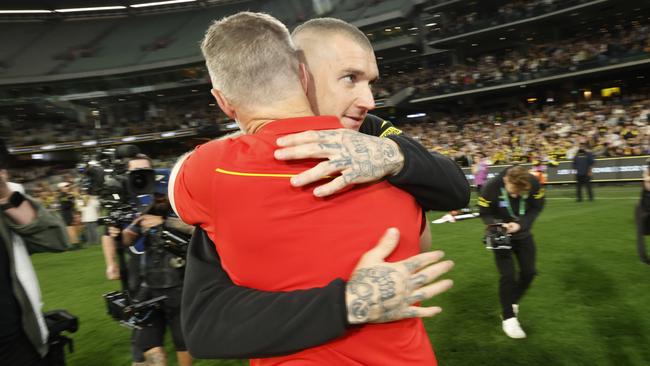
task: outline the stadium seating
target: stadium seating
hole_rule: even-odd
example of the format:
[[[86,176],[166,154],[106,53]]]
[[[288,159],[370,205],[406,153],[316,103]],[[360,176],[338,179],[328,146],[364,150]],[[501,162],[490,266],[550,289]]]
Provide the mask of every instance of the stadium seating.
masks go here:
[[[82,56],[82,49],[86,48],[90,51],[96,38],[111,28],[115,24],[115,20],[98,19],[90,21],[63,21],[52,25],[36,40],[30,41],[32,45],[19,54],[10,61],[10,71],[13,76],[25,76],[51,74],[57,70],[59,66]]]

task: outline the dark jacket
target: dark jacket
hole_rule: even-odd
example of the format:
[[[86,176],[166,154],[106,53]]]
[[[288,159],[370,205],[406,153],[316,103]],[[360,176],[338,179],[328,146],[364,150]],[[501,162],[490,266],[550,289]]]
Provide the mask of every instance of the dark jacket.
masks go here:
[[[26,225],[17,225],[2,212],[0,212],[0,234],[2,242],[6,243],[10,264],[10,273],[14,296],[18,302],[22,315],[21,320],[23,331],[42,357],[47,353],[47,345],[43,341],[35,311],[40,311],[40,309],[33,309],[23,285],[18,279],[15,266],[14,244],[12,232],[22,238],[29,254],[44,252],[59,252],[67,249],[68,242],[64,224],[59,218],[46,210],[30,197],[26,197],[35,209],[37,215],[33,222]]]
[[[575,156],[572,163],[573,168],[576,169],[576,174],[579,176],[587,176],[591,172],[591,168],[594,166],[595,162],[594,156],[591,152],[581,149],[580,149]]]

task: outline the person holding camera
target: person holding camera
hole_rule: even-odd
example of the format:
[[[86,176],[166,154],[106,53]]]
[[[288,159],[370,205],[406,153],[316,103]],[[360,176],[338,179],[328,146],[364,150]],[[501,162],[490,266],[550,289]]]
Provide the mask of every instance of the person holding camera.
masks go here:
[[[122,239],[122,227],[107,225],[105,234],[101,238],[104,257],[106,264],[106,275],[108,280],[119,280],[124,275],[124,289],[131,296],[135,296],[139,291],[142,281],[141,268],[140,264],[144,245],[144,237],[140,238],[133,243],[127,251],[128,255],[124,263],[126,267],[121,269],[116,259],[117,255],[116,239]],[[147,169],[152,169],[152,163],[149,157],[143,154],[135,153],[125,159],[127,175],[131,172]],[[136,333],[134,330],[131,339],[132,366],[140,366],[147,365],[143,351],[136,344]],[[128,199],[134,206],[140,206],[140,203],[134,195],[127,192]],[[128,191],[127,187],[122,188]]]
[[[526,336],[517,318],[519,307],[518,303],[531,284],[536,273],[535,257],[536,249],[531,230],[535,220],[543,209],[545,193],[538,180],[522,166],[513,166],[504,170],[497,176],[487,182],[478,199],[480,211],[480,216],[485,224],[489,225],[500,224],[509,236],[509,244],[505,246],[487,246],[494,251],[497,268],[500,274],[499,287],[499,297],[502,309],[502,329],[510,338],[525,338]],[[513,255],[518,259],[520,269],[519,276],[516,276]],[[492,240],[486,240],[487,244]]]
[[[41,310],[42,302],[37,278],[29,257],[30,254],[42,252],[59,252],[67,250],[68,242],[64,224],[56,216],[45,209],[32,198],[23,194],[22,186],[8,182],[9,152],[0,138],[0,365],[43,366],[53,365],[48,356],[49,348],[48,344],[49,332]]]
[[[180,365],[191,365],[191,359],[185,348],[184,341],[177,318],[180,311],[180,297],[184,268],[183,262],[176,256],[168,253],[161,247],[161,234],[163,230],[186,233],[190,233],[193,227],[184,224],[175,217],[166,196],[166,180],[149,188],[155,191],[152,202],[146,207],[140,215],[127,226],[119,227],[108,225],[107,235],[103,236],[102,242],[106,264],[106,275],[109,280],[119,279],[124,276],[125,289],[128,293],[130,298],[140,302],[152,299],[162,295],[167,296],[163,309],[153,315],[151,326],[132,332],[132,350],[133,366],[146,365],[166,365],[163,341],[166,325],[170,325]],[[134,206],[140,207],[151,195],[147,194],[141,195],[134,191],[150,190],[144,187],[154,183],[153,174],[150,183],[147,174],[137,174],[154,170],[151,160],[146,154],[134,153],[125,160],[127,174],[123,189]],[[116,243],[118,237],[124,246],[129,247],[125,268],[120,268],[116,260]]]
[[[153,312],[150,324],[135,331],[135,347],[143,352],[148,365],[166,365],[166,355],[163,348],[165,329],[169,325],[180,366],[188,366],[192,364],[192,360],[187,350],[180,323],[180,309],[182,288],[185,266],[185,260],[165,247],[165,236],[170,232],[174,235],[192,234],[193,227],[185,224],[177,218],[172,209],[166,194],[167,188],[165,179],[165,183],[157,182],[153,204],[147,209],[126,228],[122,232],[122,243],[128,246],[133,245],[140,237],[144,238],[144,267],[140,269],[143,279],[138,292],[134,297],[135,301],[146,301],[162,296],[166,296],[161,308]]]

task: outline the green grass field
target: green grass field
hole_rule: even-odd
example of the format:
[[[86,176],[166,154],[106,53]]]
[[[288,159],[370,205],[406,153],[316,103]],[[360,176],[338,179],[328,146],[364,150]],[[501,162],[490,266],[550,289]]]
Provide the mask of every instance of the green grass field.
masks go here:
[[[533,228],[538,250],[538,276],[520,306],[520,321],[529,338],[522,340],[511,340],[501,332],[497,291],[497,273],[491,253],[484,249],[481,240],[483,226],[479,219],[475,219],[432,226],[434,248],[443,250],[457,264],[449,276],[455,281],[455,287],[429,303],[443,306],[443,313],[425,322],[441,366],[506,365],[614,365],[619,366],[650,365],[650,267],[641,263],[636,256],[633,210],[639,195],[639,186],[629,187],[602,187],[596,189],[597,201],[576,203],[573,197],[573,190],[550,187],[546,206]],[[63,308],[80,318],[80,329],[74,336],[76,352],[68,356],[68,365],[130,365],[129,332],[107,317],[101,294],[118,289],[120,283],[105,281],[103,260],[100,248],[93,248],[58,254],[43,254],[32,257],[41,282],[46,310]],[[197,361],[195,365],[247,365],[245,361]],[[430,219],[438,218],[442,213],[430,213]],[[171,355],[171,365],[176,365],[175,356]]]

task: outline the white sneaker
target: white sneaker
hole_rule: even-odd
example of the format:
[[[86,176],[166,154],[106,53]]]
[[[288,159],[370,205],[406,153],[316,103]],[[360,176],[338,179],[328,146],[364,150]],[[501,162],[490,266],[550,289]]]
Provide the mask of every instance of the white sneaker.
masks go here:
[[[516,317],[511,318],[507,319],[502,322],[502,327],[507,336],[514,339],[519,339],[526,338],[526,334],[521,327]]]
[[[519,305],[517,304],[512,304],[512,307],[515,317],[518,317],[519,309]]]

